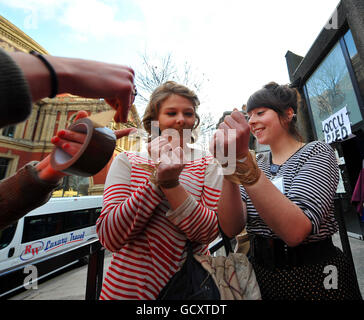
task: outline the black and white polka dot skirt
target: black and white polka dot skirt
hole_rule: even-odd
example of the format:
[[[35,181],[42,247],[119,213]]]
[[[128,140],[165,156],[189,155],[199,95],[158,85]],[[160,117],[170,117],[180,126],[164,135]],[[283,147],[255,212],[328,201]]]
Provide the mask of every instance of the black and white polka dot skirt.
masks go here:
[[[338,253],[332,257],[328,258],[321,262],[316,264],[276,268],[270,268],[251,260],[261,292],[263,300],[361,300],[362,298],[357,285],[355,276],[351,267],[346,257],[340,249],[336,248]]]

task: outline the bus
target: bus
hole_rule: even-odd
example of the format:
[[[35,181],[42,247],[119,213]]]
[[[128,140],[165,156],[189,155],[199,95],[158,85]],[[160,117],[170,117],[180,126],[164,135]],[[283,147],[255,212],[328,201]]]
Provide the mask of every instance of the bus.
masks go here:
[[[33,210],[13,224],[0,231],[0,277],[14,270],[19,266],[31,264],[33,260],[45,260],[49,257],[54,256],[54,253],[72,250],[91,239],[97,239],[95,223],[101,213],[102,203],[102,196],[85,196],[81,197],[52,198],[45,204]],[[53,267],[59,269],[66,266],[58,265]]]

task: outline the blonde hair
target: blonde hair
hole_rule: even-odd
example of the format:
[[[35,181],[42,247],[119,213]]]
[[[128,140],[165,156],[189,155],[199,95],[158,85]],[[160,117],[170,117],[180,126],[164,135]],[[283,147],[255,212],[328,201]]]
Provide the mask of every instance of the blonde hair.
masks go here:
[[[198,106],[200,102],[195,92],[191,90],[185,86],[177,83],[173,81],[168,81],[163,84],[155,89],[152,94],[150,98],[149,102],[145,110],[142,122],[145,129],[150,136],[151,132],[151,121],[157,120],[161,105],[166,99],[173,95],[178,95],[183,97],[189,100],[193,105],[195,113],[196,122],[193,129],[197,128],[200,122],[200,119],[196,111]],[[194,138],[192,138],[192,142],[194,142]]]

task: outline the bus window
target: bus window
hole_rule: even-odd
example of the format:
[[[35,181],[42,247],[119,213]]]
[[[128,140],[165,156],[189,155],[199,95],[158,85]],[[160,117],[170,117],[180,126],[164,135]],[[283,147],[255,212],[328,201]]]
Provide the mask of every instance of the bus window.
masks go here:
[[[88,227],[92,225],[91,220],[91,213],[92,209],[85,209],[87,210],[77,211],[67,212],[65,215],[65,232],[67,232],[83,228]]]
[[[17,222],[13,224],[0,231],[0,250],[3,249],[9,245],[13,238],[16,230],[17,224]]]
[[[24,230],[22,239],[22,243],[33,241],[63,233],[63,213],[58,213],[56,214],[50,214],[46,215],[25,217],[24,222]]]

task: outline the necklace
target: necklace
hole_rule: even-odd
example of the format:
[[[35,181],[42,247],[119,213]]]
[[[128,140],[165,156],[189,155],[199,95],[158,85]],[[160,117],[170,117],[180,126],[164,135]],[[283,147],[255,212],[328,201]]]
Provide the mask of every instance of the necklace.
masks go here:
[[[283,164],[279,165],[273,163],[272,160],[272,154],[271,151],[269,155],[270,165],[270,173],[275,176],[278,172]],[[300,150],[301,150],[305,143],[301,143],[299,147],[284,163],[287,161]]]
[[[275,176],[278,172],[281,166],[282,165],[273,164],[272,161],[272,155],[270,152],[269,156],[270,164],[270,173]]]
[[[270,166],[270,173],[275,176],[278,172],[281,166],[282,165],[278,165],[271,163]]]

